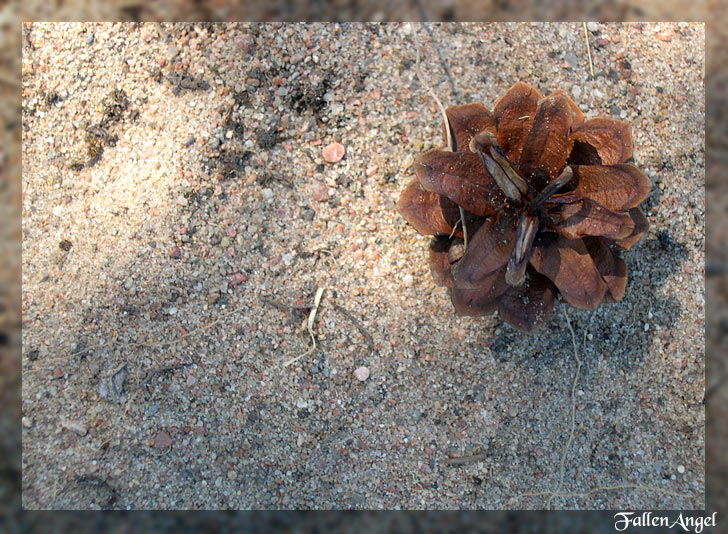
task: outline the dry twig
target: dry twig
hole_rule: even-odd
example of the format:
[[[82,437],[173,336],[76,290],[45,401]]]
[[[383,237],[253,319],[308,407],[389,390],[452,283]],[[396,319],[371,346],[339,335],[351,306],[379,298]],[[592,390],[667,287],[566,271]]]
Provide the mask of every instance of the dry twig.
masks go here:
[[[574,356],[577,362],[577,368],[574,377],[571,390],[571,409],[569,437],[563,451],[560,463],[559,474],[559,481],[556,491],[550,493],[547,503],[547,508],[551,508],[551,503],[553,496],[559,492],[563,484],[565,461],[570,447],[573,440],[575,425],[575,395],[576,387],[582,363],[579,357],[576,337],[565,306],[562,307],[567,326],[570,332],[573,346]]]
[[[447,116],[446,111],[442,103],[435,93],[431,85],[422,75],[420,64],[420,53],[421,47],[418,33],[416,29],[414,33],[416,44],[416,70],[418,78],[428,91],[440,110],[444,128],[446,133],[448,150],[453,151],[453,144],[452,133]],[[459,206],[460,220],[463,230],[464,246],[467,250],[468,242],[468,237],[467,228],[465,222],[465,214],[462,206]]]
[[[334,303],[333,305],[335,309],[345,315],[349,320],[357,329],[364,337],[368,345],[371,352],[376,353],[377,351],[374,341],[372,337],[369,333],[357,319],[347,310],[338,304]]]
[[[140,384],[136,386],[135,391],[139,390],[145,386],[155,377],[163,373],[173,371],[192,365],[195,362],[190,362],[188,363],[182,363],[159,367],[151,371],[147,376]]]
[[[452,458],[446,458],[443,462],[448,465],[460,465],[478,462],[487,459],[488,455],[486,454],[475,454],[477,455],[472,455],[456,457]]]
[[[590,44],[588,34],[587,26],[586,22],[583,22],[583,27],[586,44],[587,49],[590,72],[592,79],[594,79],[594,71],[591,52],[590,48]]]
[[[292,364],[313,352],[316,348],[316,340],[313,331],[313,326],[320,302],[324,289],[323,287],[319,287],[316,292],[314,300],[314,305],[309,315],[307,323],[307,329],[311,337],[312,345],[310,349],[304,353],[284,363],[282,367],[287,367]]]

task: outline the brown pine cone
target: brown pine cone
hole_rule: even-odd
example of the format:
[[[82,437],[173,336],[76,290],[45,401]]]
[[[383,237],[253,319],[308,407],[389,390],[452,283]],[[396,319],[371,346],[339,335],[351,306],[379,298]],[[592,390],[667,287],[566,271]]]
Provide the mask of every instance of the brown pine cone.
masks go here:
[[[639,206],[650,192],[651,182],[632,162],[631,127],[624,121],[600,117],[588,119],[561,89],[545,97],[535,88],[519,81],[497,101],[492,112],[477,103],[448,108],[445,139],[450,149],[433,149],[419,156],[415,162],[416,179],[404,190],[397,205],[400,212],[420,233],[435,236],[429,255],[434,283],[448,287],[455,311],[468,315],[482,315],[497,310],[503,319],[521,330],[532,331],[552,315],[555,295],[559,294],[576,308],[594,309],[603,301],[620,301],[624,296],[628,270],[619,252],[630,248],[644,235],[649,225]]]

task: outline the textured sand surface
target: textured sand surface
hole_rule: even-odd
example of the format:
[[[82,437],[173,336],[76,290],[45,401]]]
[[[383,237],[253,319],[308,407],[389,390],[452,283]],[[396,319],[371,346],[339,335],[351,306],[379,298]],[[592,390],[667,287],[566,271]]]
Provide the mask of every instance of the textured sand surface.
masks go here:
[[[516,24],[368,25],[33,24],[23,28],[23,506],[30,509],[145,508],[503,508],[664,509],[704,507],[704,26],[700,24],[595,24],[587,29],[595,76],[591,76],[582,24]],[[445,105],[481,100],[487,107],[518,79],[548,92],[563,87],[589,116],[619,117],[632,123],[635,161],[654,183],[644,207],[652,229],[624,258],[631,272],[625,300],[587,313],[560,303],[552,321],[534,335],[523,336],[495,317],[455,317],[445,291],[433,285],[427,264],[427,243],[394,211],[394,202],[411,177],[413,156],[441,142],[438,112],[415,74],[415,31],[423,42],[422,70]],[[325,288],[313,325],[318,345],[313,352],[305,325],[318,288]],[[566,309],[582,364],[575,390],[574,434],[569,447],[572,386],[577,365]],[[327,163],[325,148],[336,141],[346,148],[341,161]]]

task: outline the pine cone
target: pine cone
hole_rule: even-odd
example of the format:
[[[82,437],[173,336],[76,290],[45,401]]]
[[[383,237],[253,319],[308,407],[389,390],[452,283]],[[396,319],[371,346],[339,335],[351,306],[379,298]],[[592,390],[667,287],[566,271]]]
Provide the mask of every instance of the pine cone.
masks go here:
[[[578,308],[594,309],[603,301],[620,301],[624,296],[628,270],[619,253],[632,247],[648,229],[647,220],[638,206],[650,194],[651,182],[632,162],[631,128],[624,121],[600,117],[587,120],[573,101],[560,89],[545,97],[535,88],[519,81],[497,101],[492,113],[479,103],[448,107],[444,135],[450,149],[432,149],[415,159],[416,177],[399,197],[398,211],[422,234],[435,236],[430,248],[430,265],[435,284],[448,287],[455,311],[468,315],[483,315],[497,310],[503,319],[523,331],[533,331],[552,315],[555,296],[560,293],[565,301]],[[469,239],[466,247],[463,226]]]

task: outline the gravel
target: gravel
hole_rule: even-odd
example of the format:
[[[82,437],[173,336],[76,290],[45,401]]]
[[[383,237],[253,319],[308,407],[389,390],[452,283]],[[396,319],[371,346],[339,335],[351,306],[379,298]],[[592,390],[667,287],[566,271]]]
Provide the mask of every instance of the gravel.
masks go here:
[[[430,34],[412,24],[33,24],[23,44],[23,407],[23,505],[25,509],[314,508],[544,508],[549,500],[542,492],[582,493],[619,484],[651,486],[552,498],[552,508],[675,509],[704,507],[704,33],[702,24],[600,24],[589,31],[595,78],[590,75],[582,24],[438,24]],[[655,184],[645,208],[652,229],[625,257],[631,273],[625,300],[588,313],[559,304],[554,319],[535,335],[523,336],[496,318],[455,317],[445,291],[433,285],[427,264],[427,243],[393,209],[399,193],[411,179],[413,156],[442,142],[438,111],[416,76],[414,31],[423,43],[422,70],[445,105],[479,100],[488,105],[520,79],[547,91],[564,87],[589,116],[618,112],[632,124],[636,162]],[[582,365],[575,397],[575,433],[568,450],[571,390],[576,364],[564,307],[575,330]],[[328,163],[323,150],[336,142],[346,149],[337,163]],[[311,326],[315,348],[308,327],[316,289],[326,288]],[[129,104],[113,108],[114,96],[124,93]],[[447,458],[477,456],[479,461],[450,463]]]

